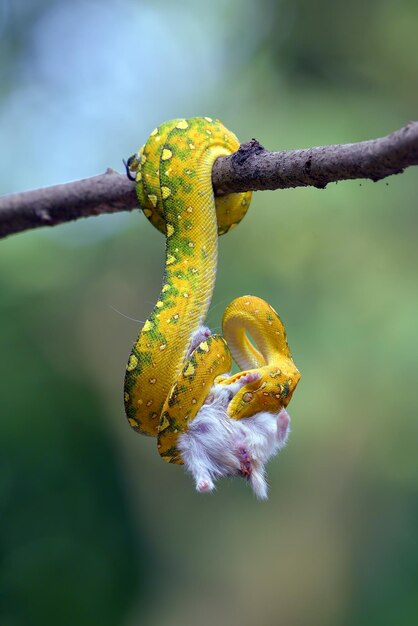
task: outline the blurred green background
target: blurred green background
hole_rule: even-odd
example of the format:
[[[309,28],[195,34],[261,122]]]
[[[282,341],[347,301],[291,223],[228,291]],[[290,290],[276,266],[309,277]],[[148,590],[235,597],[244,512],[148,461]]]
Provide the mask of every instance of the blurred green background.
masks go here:
[[[184,470],[161,462],[153,440],[136,436],[123,416],[122,389],[126,360],[141,325],[118,314],[145,321],[159,292],[163,270],[164,240],[139,212],[104,216],[11,237],[0,242],[0,626],[154,626],[351,625],[408,626],[418,622],[417,287],[418,178],[416,168],[378,183],[354,181],[330,185],[326,190],[300,189],[255,194],[249,214],[237,230],[221,239],[219,272],[209,322],[218,328],[224,307],[233,297],[251,292],[268,300],[281,314],[302,380],[291,403],[292,433],[288,448],[269,465],[270,500],[259,504],[243,480],[223,481],[214,496],[198,495]],[[257,0],[76,2],[53,0],[0,0],[0,193],[9,193],[98,174],[110,166],[122,171],[122,159],[135,151],[154,127],[165,119],[198,115],[218,117],[244,141],[254,137],[271,150],[364,140],[386,134],[417,117],[418,3],[414,0],[317,0]]]

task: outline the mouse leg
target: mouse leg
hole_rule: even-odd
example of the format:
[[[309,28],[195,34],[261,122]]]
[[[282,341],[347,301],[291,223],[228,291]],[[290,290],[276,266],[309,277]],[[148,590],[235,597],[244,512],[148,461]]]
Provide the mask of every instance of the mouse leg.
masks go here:
[[[267,499],[267,485],[265,477],[264,465],[256,461],[252,456],[246,446],[240,446],[238,450],[238,455],[241,467],[239,472],[241,476],[247,479],[251,486],[257,498],[263,500]]]
[[[265,476],[264,466],[257,463],[253,463],[253,470],[250,479],[250,483],[253,490],[257,498],[261,500],[266,500],[268,496],[267,482]]]
[[[290,417],[285,409],[281,409],[278,415],[277,420],[277,437],[279,441],[281,448],[286,444],[290,431]]]
[[[185,438],[183,437],[180,441],[180,447],[184,463],[186,470],[193,476],[195,483],[197,492],[211,492],[215,487],[209,469],[211,466],[211,462],[208,457],[203,446],[200,444],[199,440],[193,440],[189,435]]]

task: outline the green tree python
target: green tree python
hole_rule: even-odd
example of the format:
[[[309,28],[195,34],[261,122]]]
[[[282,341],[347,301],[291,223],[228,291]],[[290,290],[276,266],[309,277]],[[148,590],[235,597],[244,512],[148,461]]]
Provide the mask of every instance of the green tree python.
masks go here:
[[[130,424],[138,433],[157,437],[157,448],[162,458],[170,463],[183,464],[194,477],[198,491],[212,491],[215,480],[221,476],[240,475],[248,479],[258,497],[265,498],[267,494],[264,465],[285,444],[289,430],[289,417],[285,409],[300,378],[289,351],[284,327],[275,310],[266,301],[254,296],[239,297],[228,305],[223,316],[223,336],[211,333],[203,324],[211,301],[217,269],[218,236],[227,233],[237,226],[246,213],[251,199],[251,192],[232,194],[215,198],[211,178],[213,164],[217,158],[234,153],[239,147],[238,139],[217,120],[204,117],[169,121],[155,129],[144,146],[126,163],[128,175],[136,181],[137,197],[145,215],[166,237],[166,259],[161,293],[131,352],[126,371],[124,390],[125,411]],[[231,375],[232,355],[242,371]]]

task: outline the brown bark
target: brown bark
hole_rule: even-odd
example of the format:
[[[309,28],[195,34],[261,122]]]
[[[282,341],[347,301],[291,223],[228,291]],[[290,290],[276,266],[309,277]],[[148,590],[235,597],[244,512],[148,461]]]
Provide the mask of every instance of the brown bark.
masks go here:
[[[308,149],[268,152],[255,139],[241,145],[238,151],[232,155],[218,159],[214,165],[212,179],[216,195],[249,190],[283,189],[304,186],[312,186],[322,189],[330,182],[353,179],[368,179],[377,181],[390,175],[402,173],[406,167],[418,164],[418,122],[411,123],[385,137],[358,143],[315,147]],[[73,182],[41,189],[0,197],[0,237],[43,226],[52,226],[84,217],[133,209],[138,207],[134,184],[127,176],[108,169],[104,174]]]

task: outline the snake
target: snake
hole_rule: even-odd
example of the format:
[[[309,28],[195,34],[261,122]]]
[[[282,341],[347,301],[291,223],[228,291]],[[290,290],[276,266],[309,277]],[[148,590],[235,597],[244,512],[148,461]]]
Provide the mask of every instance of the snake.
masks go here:
[[[227,412],[231,419],[250,417],[261,411],[277,413],[289,403],[300,376],[290,353],[283,324],[273,307],[257,296],[239,296],[226,307],[222,323],[222,334],[210,334],[193,347],[193,338],[205,319],[211,302],[217,269],[218,237],[233,230],[245,216],[251,200],[251,192],[236,193],[215,197],[212,185],[212,169],[216,159],[236,153],[240,145],[236,136],[218,120],[206,116],[187,119],[176,119],[163,123],[152,131],[147,141],[125,164],[128,176],[135,181],[136,196],[145,216],[166,238],[165,267],[161,292],[132,349],[127,365],[124,386],[125,410],[130,426],[140,434],[156,437],[158,453],[166,462],[183,464],[176,444],[179,435],[185,431],[200,409],[214,384],[230,385],[253,371],[256,379],[244,385],[229,402]],[[232,356],[240,368],[239,373],[231,374]]]

